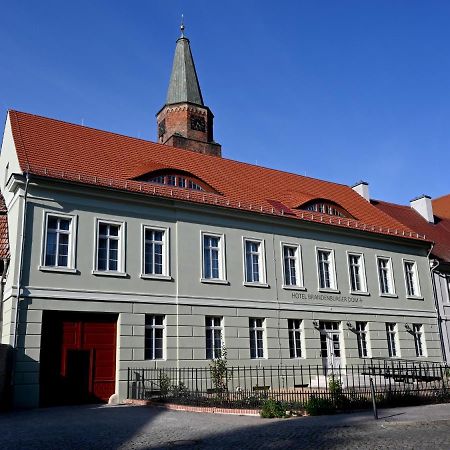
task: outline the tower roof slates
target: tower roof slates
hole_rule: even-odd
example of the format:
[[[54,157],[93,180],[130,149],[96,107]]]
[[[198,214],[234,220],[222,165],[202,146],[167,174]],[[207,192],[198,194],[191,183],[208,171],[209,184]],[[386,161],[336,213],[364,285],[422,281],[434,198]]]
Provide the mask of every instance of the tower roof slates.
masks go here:
[[[203,99],[193,59],[188,38],[182,37],[177,40],[173,63],[172,71],[166,101],[167,105],[187,102],[199,105],[204,106]]]

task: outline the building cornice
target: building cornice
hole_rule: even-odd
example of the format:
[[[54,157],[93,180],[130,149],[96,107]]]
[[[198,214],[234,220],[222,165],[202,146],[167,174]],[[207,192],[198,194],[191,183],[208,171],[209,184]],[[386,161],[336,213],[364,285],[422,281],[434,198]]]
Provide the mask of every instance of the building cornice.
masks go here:
[[[264,214],[256,209],[252,211],[232,209],[209,203],[198,203],[180,198],[169,198],[165,196],[150,196],[146,193],[122,190],[112,186],[94,185],[72,180],[65,180],[32,174],[30,179],[31,185],[38,186],[43,183],[49,191],[56,189],[74,194],[73,186],[77,186],[77,194],[82,194],[83,190],[92,198],[92,191],[99,197],[105,197],[112,201],[118,201],[118,195],[122,196],[124,202],[134,201],[148,205],[156,205],[188,211],[200,212],[204,213],[205,209],[217,216],[218,214],[227,218],[236,218],[236,214],[249,221],[268,224],[272,226],[289,226],[293,228],[331,233],[347,237],[356,237],[373,241],[395,243],[409,247],[425,249],[429,249],[431,243],[426,240],[422,240],[400,235],[376,233],[368,229],[339,227],[325,222],[300,220],[280,214],[278,215]],[[14,176],[18,186],[25,181],[25,177],[21,175]],[[33,198],[32,191],[29,196]],[[274,217],[278,219],[274,223]]]

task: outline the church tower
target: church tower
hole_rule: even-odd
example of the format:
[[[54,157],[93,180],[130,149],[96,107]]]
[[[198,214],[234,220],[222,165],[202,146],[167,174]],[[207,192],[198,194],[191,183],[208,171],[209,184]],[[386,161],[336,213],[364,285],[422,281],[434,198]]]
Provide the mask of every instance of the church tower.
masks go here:
[[[158,142],[175,147],[188,149],[197,152],[221,157],[221,145],[213,141],[213,120],[214,116],[211,111],[204,103],[190,47],[190,42],[184,35],[184,25],[181,24],[181,37],[177,40],[171,76],[165,105],[157,114]]]

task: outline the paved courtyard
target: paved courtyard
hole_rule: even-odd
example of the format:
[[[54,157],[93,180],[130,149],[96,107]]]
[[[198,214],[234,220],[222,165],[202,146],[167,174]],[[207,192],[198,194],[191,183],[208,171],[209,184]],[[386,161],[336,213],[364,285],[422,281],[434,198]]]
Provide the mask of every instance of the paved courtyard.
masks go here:
[[[66,449],[161,449],[165,448],[188,449],[328,449],[450,449],[450,405],[433,405],[424,407],[402,408],[380,411],[380,420],[374,421],[370,413],[360,413],[329,416],[271,420],[259,418],[170,411],[155,407],[119,406],[85,406],[53,408],[17,412],[0,415],[0,446],[1,450],[14,449]]]

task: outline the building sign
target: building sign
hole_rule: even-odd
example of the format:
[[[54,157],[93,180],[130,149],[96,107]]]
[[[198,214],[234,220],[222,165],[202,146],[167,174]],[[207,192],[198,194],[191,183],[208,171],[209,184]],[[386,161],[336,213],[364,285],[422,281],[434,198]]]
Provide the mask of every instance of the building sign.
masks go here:
[[[325,301],[345,303],[362,303],[362,298],[353,296],[345,296],[333,294],[319,294],[292,292],[292,299],[297,300],[312,300]]]

